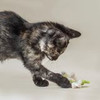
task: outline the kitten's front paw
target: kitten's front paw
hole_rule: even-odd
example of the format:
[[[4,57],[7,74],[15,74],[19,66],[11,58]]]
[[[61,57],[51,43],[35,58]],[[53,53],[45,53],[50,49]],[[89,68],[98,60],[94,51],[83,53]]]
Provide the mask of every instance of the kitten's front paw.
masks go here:
[[[40,77],[36,77],[34,74],[33,80],[34,84],[40,87],[45,87],[49,85],[49,82],[46,80],[44,80]]]
[[[63,88],[71,88],[72,87],[70,81],[66,78],[62,76],[62,75],[57,73],[56,75],[57,77],[57,82],[56,83]]]

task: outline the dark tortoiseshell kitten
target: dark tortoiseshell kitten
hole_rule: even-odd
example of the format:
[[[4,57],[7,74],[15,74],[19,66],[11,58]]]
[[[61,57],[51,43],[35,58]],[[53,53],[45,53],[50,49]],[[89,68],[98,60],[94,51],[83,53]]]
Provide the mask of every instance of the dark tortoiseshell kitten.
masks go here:
[[[5,12],[0,12],[0,61],[3,61],[10,58],[17,58],[21,60],[26,68],[32,73],[34,82],[37,86],[44,87],[49,85],[49,83],[47,80],[54,82],[63,88],[70,88],[71,86],[71,85],[68,79],[63,77],[63,76],[58,73],[55,73],[49,70],[42,65],[42,61],[45,57],[45,56],[49,58],[47,59],[53,60],[57,60],[57,59],[65,50],[68,45],[70,39],[78,37],[81,35],[78,31],[74,30],[57,23],[51,22],[50,22],[30,23],[25,20],[15,13],[10,11],[3,11]]]

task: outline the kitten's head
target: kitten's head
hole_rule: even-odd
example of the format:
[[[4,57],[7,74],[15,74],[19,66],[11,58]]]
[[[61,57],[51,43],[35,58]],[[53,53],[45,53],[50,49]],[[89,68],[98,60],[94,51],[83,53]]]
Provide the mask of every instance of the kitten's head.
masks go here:
[[[47,24],[48,28],[46,31],[46,35],[41,41],[41,48],[42,50],[50,60],[56,60],[63,52],[64,54],[64,52],[67,47],[69,43],[69,40],[73,38],[74,38],[78,37],[82,34],[77,31],[69,28],[66,28],[65,26],[55,23],[49,23],[53,25],[52,26],[48,26]]]

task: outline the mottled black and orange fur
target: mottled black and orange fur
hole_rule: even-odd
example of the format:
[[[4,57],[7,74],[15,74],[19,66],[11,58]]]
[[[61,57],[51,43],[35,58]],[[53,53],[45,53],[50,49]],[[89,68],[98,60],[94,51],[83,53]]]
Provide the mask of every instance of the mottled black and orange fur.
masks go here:
[[[70,39],[78,37],[81,35],[79,32],[69,28],[57,23],[52,22],[48,22],[30,23],[28,22],[15,13],[10,11],[3,11],[5,12],[0,12],[0,61],[3,61],[7,59],[14,58],[20,59],[23,63],[26,68],[32,73],[34,83],[38,86],[44,87],[49,85],[49,83],[47,80],[54,82],[63,88],[70,88],[71,86],[71,85],[68,79],[63,77],[63,76],[58,73],[53,73],[55,72],[50,71],[42,65],[42,60],[46,57],[51,60],[56,60],[65,50],[68,44]]]

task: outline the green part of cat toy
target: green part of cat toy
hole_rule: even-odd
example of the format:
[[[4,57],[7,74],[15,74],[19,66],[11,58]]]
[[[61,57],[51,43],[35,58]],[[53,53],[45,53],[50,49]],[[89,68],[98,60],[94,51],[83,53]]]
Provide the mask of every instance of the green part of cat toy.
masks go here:
[[[84,80],[83,79],[81,85],[88,84],[90,84],[90,81]]]
[[[66,74],[68,73],[62,72],[62,76],[68,78],[71,84],[72,84],[72,88],[80,88],[84,85],[86,84],[90,84],[90,81],[84,80],[77,80],[77,79],[74,73],[70,75]]]

